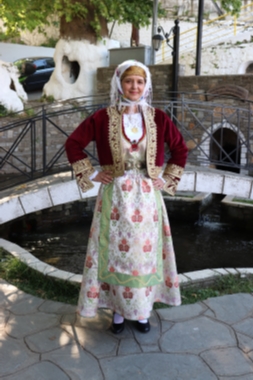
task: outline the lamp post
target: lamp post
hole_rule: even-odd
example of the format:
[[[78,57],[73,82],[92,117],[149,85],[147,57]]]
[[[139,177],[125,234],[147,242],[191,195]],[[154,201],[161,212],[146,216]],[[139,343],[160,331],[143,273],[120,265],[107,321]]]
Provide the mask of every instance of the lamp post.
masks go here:
[[[203,20],[204,1],[205,0],[199,0],[198,15],[198,22],[197,37],[196,56],[196,61],[195,76],[200,75],[201,69],[201,52],[202,38]]]
[[[176,106],[175,108],[174,103],[177,99],[178,85],[178,73],[179,51],[179,32],[180,34],[179,20],[176,18],[174,27],[172,27],[169,33],[165,33],[163,28],[160,25],[157,29],[158,33],[152,37],[152,44],[155,51],[159,50],[164,39],[165,39],[166,43],[172,50],[172,56],[173,60],[172,65],[173,72],[172,79],[172,95],[171,99],[173,103],[173,109],[172,119],[175,123],[176,119]],[[173,46],[170,45],[170,36],[173,32]]]

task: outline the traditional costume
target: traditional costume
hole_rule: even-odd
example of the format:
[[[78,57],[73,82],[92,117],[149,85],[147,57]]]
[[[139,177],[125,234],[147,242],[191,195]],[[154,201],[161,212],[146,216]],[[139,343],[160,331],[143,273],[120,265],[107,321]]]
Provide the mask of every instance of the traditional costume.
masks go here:
[[[126,61],[117,68],[112,81],[111,106],[96,112],[81,123],[77,129],[68,137],[66,144],[67,156],[74,169],[79,186],[84,192],[93,187],[92,180],[95,171],[83,149],[93,140],[96,144],[101,170],[110,171],[114,178],[112,183],[100,186],[91,227],[78,305],[78,311],[81,316],[88,317],[95,316],[98,308],[108,308],[130,320],[141,320],[149,317],[154,302],[162,302],[172,306],[181,304],[179,285],[172,239],[168,217],[161,192],[154,188],[152,180],[160,177],[165,181],[163,190],[173,196],[185,166],[187,155],[187,148],[179,131],[167,115],[159,109],[152,108],[149,104],[151,91],[150,73],[147,67],[136,61]],[[130,101],[124,98],[121,83],[122,74],[131,66],[144,68],[146,75],[146,84],[143,96],[137,103],[140,112],[131,114],[124,113],[125,107],[131,105]],[[170,157],[164,169],[165,143],[169,149]]]

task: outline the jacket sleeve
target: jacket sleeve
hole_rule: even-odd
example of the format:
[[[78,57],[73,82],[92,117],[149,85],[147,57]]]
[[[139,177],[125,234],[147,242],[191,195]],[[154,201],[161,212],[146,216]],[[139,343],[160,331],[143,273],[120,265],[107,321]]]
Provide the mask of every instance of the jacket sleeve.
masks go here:
[[[67,157],[73,168],[76,178],[78,184],[84,193],[85,192],[95,186],[93,184],[89,178],[95,171],[87,155],[84,151],[84,149],[90,142],[95,140],[95,125],[94,114],[83,121],[73,132],[67,139],[65,146]]]
[[[187,158],[188,150],[184,141],[183,137],[175,125],[165,113],[165,141],[169,148],[170,156],[164,170],[163,174],[163,178],[165,182],[163,190],[170,194],[170,195],[174,196],[179,182],[182,176],[186,162]]]

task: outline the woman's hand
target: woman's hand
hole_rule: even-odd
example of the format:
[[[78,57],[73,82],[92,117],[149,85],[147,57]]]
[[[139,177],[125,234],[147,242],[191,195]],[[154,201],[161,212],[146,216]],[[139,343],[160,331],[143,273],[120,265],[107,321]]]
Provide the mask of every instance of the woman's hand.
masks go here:
[[[157,179],[152,180],[154,187],[156,190],[162,190],[164,186],[164,182],[161,178],[157,178]]]
[[[98,172],[98,173],[92,180],[92,181],[99,182],[103,184],[108,184],[112,182],[113,180],[113,176],[112,178],[111,172],[107,171],[100,171],[102,172]]]

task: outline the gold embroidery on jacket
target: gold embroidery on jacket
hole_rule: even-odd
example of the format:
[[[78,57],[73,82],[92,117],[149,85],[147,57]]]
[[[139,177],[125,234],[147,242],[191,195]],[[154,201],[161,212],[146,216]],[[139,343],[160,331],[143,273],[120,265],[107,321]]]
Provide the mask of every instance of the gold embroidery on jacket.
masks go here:
[[[74,172],[75,173],[77,182],[83,192],[85,192],[90,189],[94,187],[93,183],[91,182],[89,178],[95,171],[88,157],[81,160],[74,162],[72,165]]]
[[[144,116],[147,138],[147,169],[149,176],[153,179],[157,178],[161,171],[162,171],[162,167],[156,166],[155,164],[157,152],[157,127],[154,120],[155,114],[155,109],[153,108],[148,107],[146,111],[143,116]]]
[[[184,168],[175,164],[167,164],[164,170],[163,176],[166,180],[166,176],[175,176],[179,178],[181,178],[182,174],[183,174]]]
[[[173,196],[174,196],[180,179],[182,175],[184,170],[182,167],[175,164],[167,164],[164,170],[163,177],[164,178],[166,182],[163,188],[163,190]]]
[[[113,175],[116,177],[124,175],[124,164],[122,156],[122,117],[124,108],[121,113],[114,107],[108,107],[107,112],[109,119],[109,145],[112,153],[113,159]]]

